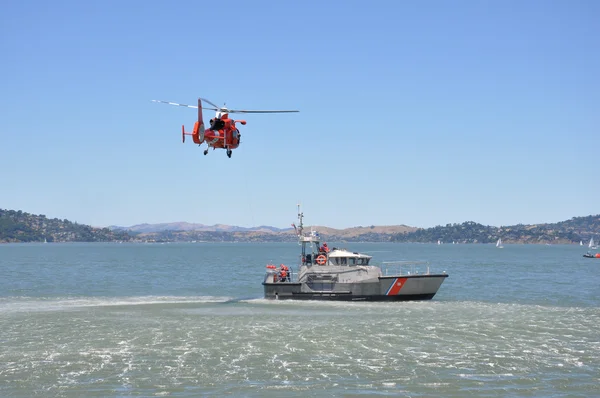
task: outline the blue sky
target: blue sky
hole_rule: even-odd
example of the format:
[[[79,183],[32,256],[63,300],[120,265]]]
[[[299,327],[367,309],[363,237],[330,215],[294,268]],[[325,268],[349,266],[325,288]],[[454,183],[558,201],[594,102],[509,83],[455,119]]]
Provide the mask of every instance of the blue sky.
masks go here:
[[[19,210],[99,226],[183,221],[213,224],[289,226],[295,220],[297,203],[302,203],[306,223],[336,227],[403,224],[422,227],[474,221],[489,225],[553,222],[600,212],[599,154],[600,92],[600,1],[414,1],[230,1],[225,3],[197,1],[53,1],[6,1],[0,16],[1,87],[0,146],[0,208]],[[299,109],[297,114],[247,115],[248,124],[241,127],[242,143],[229,160],[223,150],[210,151],[207,157],[192,142],[181,143],[181,125],[192,128],[196,111],[150,102],[155,99],[194,104],[199,96],[238,109]]]

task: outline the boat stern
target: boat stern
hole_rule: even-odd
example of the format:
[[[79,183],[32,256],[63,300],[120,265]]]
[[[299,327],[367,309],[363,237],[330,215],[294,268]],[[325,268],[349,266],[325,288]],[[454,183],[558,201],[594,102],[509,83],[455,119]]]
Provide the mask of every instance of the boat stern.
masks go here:
[[[269,282],[265,280],[263,283],[264,291],[264,298],[269,299],[291,299],[300,293],[301,289],[301,284],[292,282]]]

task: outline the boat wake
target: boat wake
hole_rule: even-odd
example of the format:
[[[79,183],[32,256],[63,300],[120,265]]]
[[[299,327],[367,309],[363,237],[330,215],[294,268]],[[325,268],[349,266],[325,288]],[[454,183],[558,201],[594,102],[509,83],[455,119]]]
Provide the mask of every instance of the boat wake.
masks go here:
[[[9,297],[0,299],[0,313],[37,312],[42,312],[74,310],[93,307],[118,307],[141,306],[203,304],[226,303],[237,302],[242,300],[230,297],[206,296],[140,296],[136,297]]]

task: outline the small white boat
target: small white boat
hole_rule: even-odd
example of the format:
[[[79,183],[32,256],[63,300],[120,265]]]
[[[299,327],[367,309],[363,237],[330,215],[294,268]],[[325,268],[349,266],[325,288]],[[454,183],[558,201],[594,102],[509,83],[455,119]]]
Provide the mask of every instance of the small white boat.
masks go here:
[[[499,248],[503,248],[503,244],[502,243],[501,238],[499,238],[496,244],[496,247]]]
[[[593,237],[592,237],[589,242],[588,247],[591,249],[596,249],[598,248],[595,244]]]

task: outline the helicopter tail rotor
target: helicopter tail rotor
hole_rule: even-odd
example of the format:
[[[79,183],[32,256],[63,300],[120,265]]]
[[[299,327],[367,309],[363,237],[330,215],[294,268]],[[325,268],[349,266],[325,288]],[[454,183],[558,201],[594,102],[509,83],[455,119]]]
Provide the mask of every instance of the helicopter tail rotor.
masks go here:
[[[191,132],[185,132],[185,128],[183,124],[182,127],[182,142],[185,143],[185,136],[191,136],[194,143],[200,145],[204,142],[205,136],[205,134],[204,125],[197,122],[194,125],[193,131]]]

